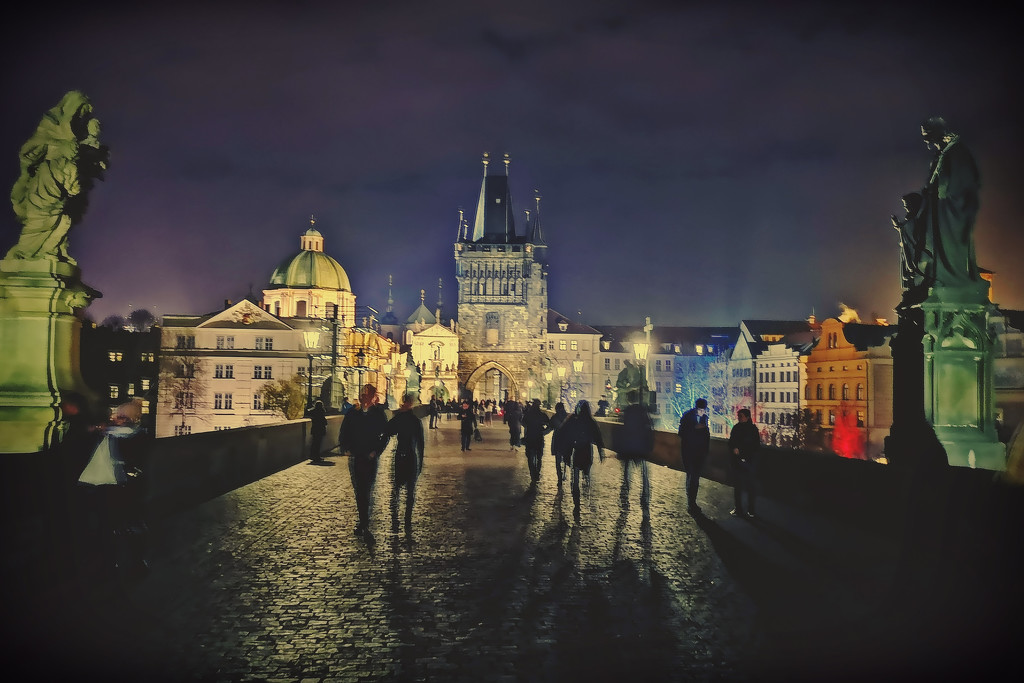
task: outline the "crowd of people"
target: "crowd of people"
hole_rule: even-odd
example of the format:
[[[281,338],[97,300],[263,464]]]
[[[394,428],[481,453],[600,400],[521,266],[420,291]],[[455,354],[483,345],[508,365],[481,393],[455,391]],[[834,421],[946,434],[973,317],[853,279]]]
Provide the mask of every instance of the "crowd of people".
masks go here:
[[[480,426],[499,413],[508,429],[510,450],[524,449],[532,485],[536,487],[541,477],[545,438],[549,434],[558,489],[569,478],[575,518],[580,516],[582,492],[588,486],[595,453],[602,463],[605,459],[605,442],[588,400],[579,401],[571,415],[560,401],[549,416],[537,398],[525,405],[516,400],[480,402],[465,398],[458,402],[431,400],[428,407],[429,429],[438,429],[442,413],[459,422],[461,452],[471,452],[473,442],[482,440]],[[392,497],[393,531],[398,533],[397,508],[400,487],[406,489],[405,525],[411,542],[415,482],[423,466],[425,444],[421,420],[412,412],[415,396],[405,395],[400,411],[389,421],[383,408],[376,404],[376,387],[367,384],[363,389],[359,406],[347,413],[339,434],[339,449],[350,456],[349,462],[358,515],[355,533],[372,541],[369,518],[378,461],[392,435],[398,438],[395,459],[395,484]],[[642,484],[640,500],[644,521],[650,520],[651,489],[648,459],[654,448],[654,426],[648,410],[637,401],[637,392],[631,392],[612,446],[623,463],[622,503],[628,507],[633,473],[639,469]],[[760,444],[760,435],[746,409],[740,410],[729,440],[730,463],[735,483],[736,506],[731,515],[754,518],[756,457]],[[706,400],[698,399],[693,408],[682,415],[678,431],[689,513],[702,514],[697,502],[700,477],[709,453],[710,434]],[[319,432],[314,424],[314,441]],[[748,499],[744,510],[743,495]]]

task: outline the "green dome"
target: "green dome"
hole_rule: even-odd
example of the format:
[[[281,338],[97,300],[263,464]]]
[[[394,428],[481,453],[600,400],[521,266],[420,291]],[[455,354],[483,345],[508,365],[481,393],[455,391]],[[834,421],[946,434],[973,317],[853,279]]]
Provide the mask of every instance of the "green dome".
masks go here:
[[[270,280],[270,288],[309,288],[351,291],[351,285],[346,272],[335,259],[320,251],[302,250],[298,254],[283,261],[275,270]]]

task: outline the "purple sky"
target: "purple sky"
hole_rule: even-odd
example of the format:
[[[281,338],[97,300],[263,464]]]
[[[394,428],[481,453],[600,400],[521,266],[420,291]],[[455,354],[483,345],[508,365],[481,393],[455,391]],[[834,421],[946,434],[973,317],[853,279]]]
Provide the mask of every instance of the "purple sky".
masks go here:
[[[60,18],[22,18],[0,29],[5,67],[0,182],[7,194],[18,174],[18,149],[67,90],[80,89],[90,97],[111,153],[108,177],[93,190],[89,211],[69,241],[87,283],[105,293],[89,310],[96,320],[142,306],[156,313],[202,313],[264,287],[277,263],[298,250],[298,239],[315,213],[327,249],[347,270],[359,303],[385,309],[387,274],[394,273],[396,313],[403,318],[417,306],[421,287],[432,306],[441,276],[449,312],[456,306],[453,252],[459,206],[472,212],[479,187],[481,153],[511,154],[511,185],[519,217],[539,188],[550,255],[550,306],[591,323],[641,324],[646,314],[657,324],[732,325],[742,318],[796,318],[837,315],[839,302],[891,319],[898,299],[898,245],[887,216],[900,210],[900,195],[922,187],[930,160],[917,126],[928,114],[943,114],[979,160],[984,186],[976,236],[979,264],[996,272],[996,300],[1005,308],[1024,308],[1024,193],[1016,20],[972,2],[946,16],[882,4],[748,3],[636,1],[231,3],[216,11],[181,3],[170,9],[79,7]],[[10,209],[0,224],[0,249],[15,243],[18,226]]]

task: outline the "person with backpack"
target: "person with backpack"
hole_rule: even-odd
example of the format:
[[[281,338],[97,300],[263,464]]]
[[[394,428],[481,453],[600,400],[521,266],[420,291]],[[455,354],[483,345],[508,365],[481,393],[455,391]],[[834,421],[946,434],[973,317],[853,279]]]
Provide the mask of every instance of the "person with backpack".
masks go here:
[[[605,459],[603,439],[598,425],[592,416],[589,403],[584,399],[577,404],[576,413],[566,424],[566,428],[570,430],[566,437],[571,437],[572,449],[571,453],[572,465],[572,493],[574,504],[574,516],[578,519],[580,512],[580,481],[581,473],[585,478],[585,484],[589,491],[590,479],[590,472],[593,461],[593,446],[597,447],[601,462]]]

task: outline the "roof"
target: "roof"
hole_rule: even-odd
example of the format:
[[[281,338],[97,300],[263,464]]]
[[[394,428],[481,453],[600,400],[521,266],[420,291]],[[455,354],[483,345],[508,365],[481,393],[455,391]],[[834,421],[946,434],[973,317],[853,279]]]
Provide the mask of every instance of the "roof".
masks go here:
[[[808,320],[742,320],[741,324],[755,339],[755,341],[762,341],[761,337],[764,335],[769,335],[773,336],[780,335],[784,336],[796,333],[805,332],[809,332],[811,328]]]
[[[302,249],[299,253],[282,261],[272,274],[269,288],[311,288],[341,291],[351,291],[351,285],[347,274],[340,264],[332,257],[322,252]]]
[[[670,344],[683,346],[682,352],[688,354],[693,347],[710,345],[727,348],[735,346],[739,333],[739,327],[695,326],[655,326],[651,333],[651,343],[657,345]],[[626,342],[643,339],[644,335],[642,326],[624,326],[602,325],[597,328],[603,335],[602,340],[608,339],[613,342],[609,351],[615,349],[615,342]]]
[[[426,324],[435,324],[437,321],[433,312],[431,312],[422,302],[413,313],[407,318],[406,323],[411,324],[422,322]]]
[[[843,327],[843,334],[847,341],[851,343],[858,351],[865,351],[869,348],[881,346],[887,342],[888,338],[894,335],[897,330],[897,325],[883,325],[859,323],[846,323]]]
[[[472,233],[471,241],[489,243],[508,243],[516,241],[517,237],[514,221],[514,215],[507,175],[487,175],[485,165],[485,175],[482,182]]]
[[[547,332],[553,334],[572,334],[601,335],[601,331],[587,325],[573,321],[567,317],[554,310],[549,308],[547,314]],[[559,327],[559,323],[566,323],[566,328],[564,331]]]

